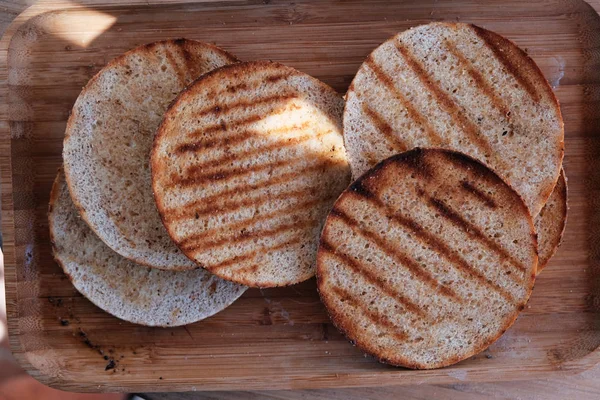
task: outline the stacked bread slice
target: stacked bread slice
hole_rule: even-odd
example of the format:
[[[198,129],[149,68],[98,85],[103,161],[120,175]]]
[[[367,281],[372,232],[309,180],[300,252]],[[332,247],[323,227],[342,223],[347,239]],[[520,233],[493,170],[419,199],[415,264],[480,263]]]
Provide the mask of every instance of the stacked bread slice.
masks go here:
[[[76,101],[66,129],[63,153],[65,173],[59,172],[52,194],[49,217],[54,256],[80,292],[106,311],[128,321],[146,325],[171,326],[190,323],[207,317],[226,307],[245,291],[246,287],[216,278],[184,256],[171,241],[157,213],[152,194],[149,156],[155,133],[165,111],[177,94],[195,79],[217,67],[237,62],[232,55],[214,46],[194,41],[180,39],[153,43],[132,50],[114,59],[89,81]]]
[[[561,171],[564,141],[563,123],[557,99],[536,64],[513,43],[499,35],[473,25],[454,23],[431,23],[399,33],[374,50],[359,69],[347,93],[344,115],[344,139],[355,182],[340,196],[326,222],[319,247],[317,272],[319,292],[334,322],[355,344],[383,361],[412,368],[434,368],[453,364],[488,347],[512,324],[527,301],[536,275],[546,264],[560,242],[566,218],[566,181]]]

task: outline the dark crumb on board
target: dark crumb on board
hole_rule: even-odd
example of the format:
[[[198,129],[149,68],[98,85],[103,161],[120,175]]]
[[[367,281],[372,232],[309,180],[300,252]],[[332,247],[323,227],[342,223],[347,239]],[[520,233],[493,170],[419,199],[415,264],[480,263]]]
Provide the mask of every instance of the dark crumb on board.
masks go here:
[[[486,354],[486,358],[488,359],[492,359],[494,357],[490,354]]]
[[[116,364],[115,364],[114,360],[110,360],[106,366],[105,369],[105,371],[107,371],[115,368]]]
[[[61,326],[69,326],[69,320],[65,319],[60,319],[60,322]]]
[[[162,380],[163,379],[162,375],[160,378],[159,376],[159,380]]]
[[[51,296],[48,298],[49,303],[58,307],[62,306],[62,299],[60,298],[57,299]]]
[[[92,343],[87,336],[87,334],[80,327],[78,331],[80,337],[82,338],[82,342],[90,348],[97,351],[102,357],[105,361],[109,361],[105,368],[105,371],[112,370],[116,372],[117,361],[113,357],[106,355],[104,351],[99,346]],[[114,353],[114,349],[109,349],[107,353]]]

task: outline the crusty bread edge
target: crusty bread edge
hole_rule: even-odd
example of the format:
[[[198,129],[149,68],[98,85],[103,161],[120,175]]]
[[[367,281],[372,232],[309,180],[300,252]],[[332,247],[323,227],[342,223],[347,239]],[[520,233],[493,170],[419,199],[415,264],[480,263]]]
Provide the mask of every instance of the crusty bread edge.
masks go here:
[[[254,61],[242,62],[222,66],[206,73],[199,77],[187,87],[172,101],[164,115],[155,135],[150,155],[150,165],[152,180],[152,190],[155,202],[162,222],[168,234],[177,247],[189,258],[194,261],[193,256],[186,250],[181,247],[179,242],[174,239],[174,233],[166,223],[164,217],[165,207],[157,195],[157,190],[158,186],[156,176],[160,164],[157,159],[158,143],[166,133],[164,131],[167,120],[175,111],[176,106],[188,96],[193,96],[196,85],[218,73],[232,69],[237,70],[242,70],[250,68],[269,68],[273,67],[280,68],[284,68],[293,72],[309,78],[316,84],[324,90],[328,91],[338,97],[343,97],[330,86],[318,79],[308,74],[281,63],[264,60],[258,60]],[[290,286],[307,280],[314,276],[315,272],[301,276],[296,280],[292,282],[277,283],[271,282],[261,282],[261,285],[243,278],[234,279],[230,276],[225,276],[219,269],[215,270],[203,265],[199,265],[213,274],[223,279],[246,286],[256,288],[269,288]],[[313,265],[316,271],[316,259]]]
[[[531,280],[524,303],[510,316],[497,335],[465,355],[452,357],[433,365],[428,365],[421,363],[414,363],[403,357],[388,358],[377,356],[377,349],[371,347],[370,343],[363,343],[352,338],[349,330],[343,327],[343,318],[341,318],[326,305],[331,302],[324,287],[323,275],[320,270],[322,255],[320,248],[323,241],[323,236],[329,226],[329,214],[325,221],[319,241],[319,248],[317,252],[317,262],[316,275],[317,291],[333,324],[346,338],[350,343],[364,352],[372,356],[382,363],[398,367],[403,367],[411,369],[435,369],[449,366],[469,358],[485,350],[499,339],[515,322],[519,314],[525,307],[530,298],[535,283],[538,257],[538,241],[533,218],[521,196],[506,182],[492,170],[476,159],[461,152],[433,147],[424,148],[417,147],[406,152],[400,153],[383,160],[360,176],[346,189],[340,195],[334,204],[343,196],[352,191],[358,182],[371,176],[376,176],[386,164],[404,158],[410,153],[425,150],[434,150],[452,153],[483,166],[493,175],[506,185],[517,195],[520,205],[528,217],[530,228],[530,234],[534,242],[535,260],[532,267]]]
[[[548,185],[547,189],[540,193],[540,201],[537,205],[537,212],[530,211],[534,217],[538,215],[550,196],[558,180],[564,157],[564,120],[561,112],[559,100],[553,91],[542,71],[532,58],[514,42],[507,38],[499,34],[473,24],[463,23],[439,22],[433,22],[427,25],[444,25],[450,27],[455,27],[461,25],[467,26],[473,31],[485,34],[493,37],[499,42],[517,49],[517,51],[531,68],[538,77],[542,79],[544,89],[552,101],[560,123],[562,135],[562,139],[560,143],[560,161],[556,170],[554,184]],[[370,58],[375,51],[384,44],[395,39],[400,34],[404,31],[395,34],[387,39],[374,49],[365,57],[365,61]],[[364,67],[364,60],[351,82],[344,97],[345,101],[349,93],[354,91],[354,85],[358,72]],[[342,121],[345,121],[347,102],[345,102]],[[348,148],[346,141],[346,135],[343,135],[344,147]]]
[[[166,44],[171,43],[175,44],[192,43],[219,53],[230,60],[233,64],[241,61],[230,53],[212,44],[195,40],[182,38],[170,39],[153,42],[142,45],[128,51],[116,57],[110,61],[99,71],[92,77],[84,87],[76,100],[73,107],[69,112],[69,116],[65,130],[65,135],[63,139],[63,143],[69,138],[75,118],[74,107],[81,96],[85,94],[88,90],[99,78],[102,73],[108,68],[121,64],[123,60],[131,54],[139,51],[143,49],[150,51],[154,47],[160,44]],[[70,170],[68,164],[64,163],[61,168],[64,169],[65,179],[73,202],[81,217],[92,230],[96,236],[115,252],[116,250],[103,240],[96,224],[92,224],[89,217],[78,198],[72,194],[75,192],[73,183],[70,176]],[[138,264],[147,267],[156,268],[156,266],[134,257],[125,257]],[[195,269],[184,266],[174,266],[165,270],[174,271],[182,271]]]
[[[548,258],[544,264],[538,263],[537,272],[536,272],[538,276],[556,253],[559,247],[561,246],[565,230],[568,217],[568,209],[569,205],[568,200],[568,179],[565,173],[564,168],[561,168],[561,173],[559,177],[559,182],[561,178],[564,179],[564,190],[562,191],[562,195],[564,199],[565,208],[561,220],[562,228],[560,234],[553,245],[553,249],[549,255]]]
[[[201,319],[191,321],[185,321],[180,323],[168,324],[153,324],[140,320],[128,319],[115,315],[107,310],[93,299],[80,292],[75,284],[73,276],[66,270],[65,266],[56,253],[56,243],[52,220],[53,216],[52,212],[55,204],[58,199],[60,189],[59,184],[59,177],[62,172],[64,177],[64,170],[62,166],[58,170],[58,172],[52,186],[47,214],[49,222],[49,234],[52,252],[52,255],[55,261],[61,268],[64,274],[66,275],[73,286],[80,294],[98,308],[120,320],[143,326],[154,327],[169,328],[191,324],[211,317],[227,308],[237,300],[246,290],[242,291],[237,297],[233,297],[223,306],[225,307],[215,309],[214,312],[208,314]],[[140,268],[147,268],[145,267],[140,265]]]

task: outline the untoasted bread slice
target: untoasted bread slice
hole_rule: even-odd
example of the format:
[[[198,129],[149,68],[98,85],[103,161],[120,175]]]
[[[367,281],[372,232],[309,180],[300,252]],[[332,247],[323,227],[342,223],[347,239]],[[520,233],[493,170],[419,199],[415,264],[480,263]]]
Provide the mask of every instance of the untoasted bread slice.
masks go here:
[[[560,245],[562,239],[566,224],[568,206],[567,205],[567,184],[564,169],[561,169],[561,174],[557,183],[551,195],[540,213],[535,220],[536,231],[538,235],[538,247],[539,257],[537,269],[538,274],[543,270]]]
[[[343,146],[341,123],[343,100],[334,90],[316,79],[284,65],[267,62],[248,62],[224,67],[205,75],[182,93],[167,112],[156,137],[152,157],[153,186],[158,209],[170,235],[186,255],[208,270],[224,278],[250,286],[261,287],[283,286],[303,281],[314,275],[316,251],[319,233],[326,215],[336,198],[349,182],[350,172]]]
[[[528,300],[534,283],[537,258],[536,238],[532,218],[520,196],[490,170],[478,162],[462,154],[438,149],[416,149],[389,158],[366,173],[340,195],[326,221],[318,249],[317,276],[319,293],[335,325],[357,346],[386,363],[411,368],[427,369],[446,366],[460,361],[485,349],[510,327]]]
[[[354,179],[378,162],[394,154],[417,147],[440,147],[463,152],[485,163],[514,188],[523,198],[534,216],[541,210],[557,181],[563,156],[564,129],[558,102],[546,80],[532,59],[513,43],[499,35],[476,26],[459,23],[434,23],[414,28],[398,34],[374,50],[359,69],[348,91],[344,119],[344,137]]]
[[[76,101],[67,126],[63,152],[66,176],[72,197],[83,218],[102,241],[119,254],[137,263],[157,268],[171,270],[193,269],[197,265],[184,256],[170,240],[159,218],[152,195],[149,156],[155,132],[167,107],[180,91],[200,75],[213,69],[237,61],[233,56],[214,46],[194,41],[181,39],[152,43],[132,50],[113,60],[90,80]]]
[[[77,290],[100,308],[121,319],[139,324],[151,326],[176,326],[192,323],[208,317],[225,308],[242,295],[246,288],[240,285],[225,281],[201,269],[177,272],[153,269],[138,265],[120,256],[103,243],[90,229],[80,217],[71,199],[62,170],[56,178],[52,191],[49,209],[49,225],[54,257],[69,277]]]

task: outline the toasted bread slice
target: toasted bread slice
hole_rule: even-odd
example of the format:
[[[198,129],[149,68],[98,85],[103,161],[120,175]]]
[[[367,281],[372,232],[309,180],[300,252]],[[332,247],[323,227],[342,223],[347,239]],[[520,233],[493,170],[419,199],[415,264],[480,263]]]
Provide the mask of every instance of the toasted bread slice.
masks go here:
[[[538,236],[538,247],[539,257],[537,269],[538,275],[545,267],[560,245],[566,225],[567,213],[567,184],[564,169],[561,169],[561,173],[558,182],[544,207],[535,220],[535,225]]]
[[[176,326],[192,323],[208,317],[227,307],[247,289],[243,286],[225,281],[201,269],[186,271],[163,271],[138,265],[118,255],[100,240],[80,217],[72,201],[62,172],[58,173],[52,191],[49,209],[49,225],[54,257],[69,277],[77,290],[98,307],[121,319],[139,324],[151,326]]]
[[[205,75],[182,93],[167,112],[156,137],[151,160],[154,193],[159,211],[170,236],[186,255],[216,275],[248,286],[267,287],[290,285],[307,279],[314,275],[315,261],[318,238],[324,219],[336,198],[349,182],[350,172],[343,145],[341,122],[343,99],[332,89],[316,79],[287,66],[269,62],[248,62],[224,67]]]
[[[83,218],[102,241],[119,254],[137,263],[152,267],[169,270],[195,269],[197,265],[184,256],[170,240],[157,213],[152,194],[149,156],[155,132],[167,107],[180,91],[200,75],[213,69],[237,61],[233,56],[213,46],[199,42],[181,39],[154,43],[134,49],[113,60],[90,80],[76,101],[67,126],[63,152],[66,176],[72,197]]]
[[[394,154],[418,147],[440,147],[463,152],[483,162],[513,187],[523,198],[534,216],[538,214],[552,191],[558,178],[563,156],[564,129],[558,102],[546,80],[532,59],[513,43],[499,35],[476,26],[459,23],[431,23],[399,33],[374,50],[359,69],[348,91],[344,119],[344,137],[354,179],[378,162]]]
[[[460,153],[437,149],[422,150],[418,148],[390,158],[376,165],[340,195],[326,221],[318,249],[317,278],[319,293],[335,325],[357,346],[386,363],[411,368],[426,369],[446,366],[460,361],[485,349],[510,327],[528,300],[534,283],[537,259],[536,237],[532,218],[520,196],[489,169],[473,159]]]

